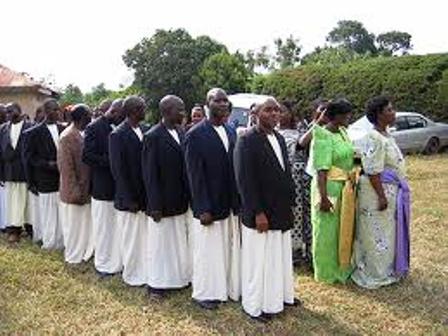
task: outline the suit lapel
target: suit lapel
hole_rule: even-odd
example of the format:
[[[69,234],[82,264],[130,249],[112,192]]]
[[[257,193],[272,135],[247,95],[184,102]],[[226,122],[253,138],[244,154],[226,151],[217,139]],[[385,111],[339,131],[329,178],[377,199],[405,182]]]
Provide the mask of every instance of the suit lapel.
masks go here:
[[[282,167],[278,159],[266,134],[257,130],[258,133],[262,140],[264,150],[272,165],[274,166],[283,174],[285,171]],[[286,165],[288,163],[284,160],[285,167],[286,169]]]
[[[13,150],[14,150],[12,146],[11,139],[11,125],[12,125],[11,121],[9,121],[6,126],[5,129],[6,132],[5,137],[5,142],[4,147],[6,151],[6,149]]]
[[[213,126],[210,121],[206,119],[204,122],[206,127],[208,136],[215,144],[221,148],[223,153],[227,155],[228,153],[224,145],[224,144],[219,135],[215,130],[213,127]],[[230,139],[228,135],[229,145],[229,153],[230,151]]]
[[[48,145],[49,143],[50,150],[54,151],[55,154],[57,151],[56,145],[50,132],[46,124],[42,122],[41,127],[42,135],[45,139],[46,138]]]
[[[173,137],[169,132],[165,125],[162,123],[160,123],[161,131],[164,138],[167,143],[176,150],[180,152],[182,151],[181,145],[177,143],[175,139]],[[181,137],[177,129],[176,130],[176,131],[178,134],[179,139],[181,144],[182,144]]]

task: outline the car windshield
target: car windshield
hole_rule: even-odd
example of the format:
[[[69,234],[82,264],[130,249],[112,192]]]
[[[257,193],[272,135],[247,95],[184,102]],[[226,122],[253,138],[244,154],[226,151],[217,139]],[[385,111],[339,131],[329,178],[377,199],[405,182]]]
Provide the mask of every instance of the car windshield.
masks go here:
[[[230,115],[228,121],[228,123],[236,128],[241,126],[244,127],[247,125],[248,121],[249,109],[245,108],[235,107],[233,107]]]

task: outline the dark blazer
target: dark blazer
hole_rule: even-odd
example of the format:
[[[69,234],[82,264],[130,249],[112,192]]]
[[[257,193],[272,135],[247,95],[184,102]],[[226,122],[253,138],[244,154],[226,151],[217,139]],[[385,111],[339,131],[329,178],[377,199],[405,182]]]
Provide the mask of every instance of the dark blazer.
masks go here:
[[[206,212],[210,212],[214,220],[219,220],[227,218],[232,210],[237,213],[239,205],[234,173],[233,166],[233,154],[236,138],[236,134],[231,128],[226,125],[224,126],[226,130],[229,141],[229,152],[226,151],[222,142],[209,120],[205,119],[196,125],[187,133],[186,138],[185,152],[187,168],[187,173],[189,181],[192,198],[192,207],[194,215],[197,219],[202,214]]]
[[[293,216],[292,209],[294,202],[295,192],[287,153],[286,144],[283,137],[279,133],[275,132],[274,133],[279,142],[282,152],[285,170],[281,166],[266,134],[253,127],[238,139],[234,155],[235,157],[235,171],[238,188],[242,203],[242,220],[244,225],[250,228],[255,228],[255,215],[264,212],[268,218],[270,230],[288,230],[292,228],[293,224]]]
[[[0,156],[2,164],[1,177],[0,177],[2,181],[19,182],[26,182],[26,178],[24,162],[22,161],[24,146],[24,132],[34,125],[30,122],[24,120],[17,144],[15,149],[12,147],[10,134],[11,130],[11,122],[8,122],[2,125],[0,129]]]
[[[111,170],[115,183],[115,188],[114,205],[117,210],[124,211],[130,211],[135,205],[138,210],[144,210],[146,205],[144,184],[142,179],[141,158],[141,153],[143,145],[126,119],[110,134],[109,141],[109,157]],[[144,133],[146,128],[140,127]]]
[[[184,134],[178,129],[176,130],[180,140],[181,144],[178,144],[162,123],[159,123],[145,134],[142,155],[142,169],[147,198],[146,213],[149,216],[152,211],[160,211],[163,217],[176,216],[184,213],[188,210],[189,202],[189,193],[188,182],[184,157]]]
[[[84,163],[91,167],[91,194],[94,199],[106,201],[111,201],[114,199],[115,189],[115,183],[111,172],[109,158],[109,136],[113,129],[108,120],[103,115],[88,125],[85,131],[84,146],[82,157]]]
[[[24,161],[26,164],[27,178],[29,186],[35,188],[38,192],[43,193],[57,192],[59,189],[59,173],[57,165],[57,150],[51,135],[45,123],[41,123],[25,131]],[[64,130],[64,126],[57,123],[59,134]]]

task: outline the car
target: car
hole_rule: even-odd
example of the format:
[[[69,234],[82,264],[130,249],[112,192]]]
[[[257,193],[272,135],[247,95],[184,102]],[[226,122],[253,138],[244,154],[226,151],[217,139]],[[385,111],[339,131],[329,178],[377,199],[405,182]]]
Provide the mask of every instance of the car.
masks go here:
[[[448,124],[435,122],[424,116],[418,113],[412,112],[396,112],[396,120],[389,130],[396,141],[398,146],[403,153],[416,153],[435,154],[442,148],[448,146]],[[356,150],[359,153],[364,136],[369,130],[373,129],[373,125],[364,116],[349,126],[348,131],[348,135],[353,142]]]
[[[264,102],[267,98],[272,98],[271,96],[248,93],[239,93],[237,94],[229,95],[228,98],[232,105],[232,110],[228,120],[228,124],[229,124],[237,130],[239,128],[246,128],[250,126],[250,121],[249,117],[250,113],[250,107],[254,104],[260,103]]]

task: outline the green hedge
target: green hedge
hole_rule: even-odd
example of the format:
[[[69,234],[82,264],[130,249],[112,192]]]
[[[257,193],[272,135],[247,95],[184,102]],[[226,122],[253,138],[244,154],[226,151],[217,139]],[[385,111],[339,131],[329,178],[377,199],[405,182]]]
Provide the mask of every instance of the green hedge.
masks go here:
[[[255,92],[273,95],[280,100],[287,100],[294,103],[299,114],[307,114],[311,113],[311,102],[318,98],[347,97],[355,106],[355,118],[362,114],[366,102],[370,97],[381,94],[385,94],[392,97],[397,110],[419,112],[436,120],[448,120],[448,54],[435,54],[422,56],[382,57],[358,60],[336,66],[326,65],[305,65],[292,69],[274,72],[265,76],[258,76],[253,79],[252,88]]]

